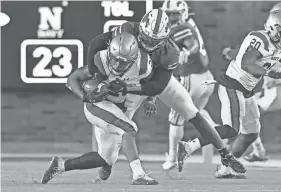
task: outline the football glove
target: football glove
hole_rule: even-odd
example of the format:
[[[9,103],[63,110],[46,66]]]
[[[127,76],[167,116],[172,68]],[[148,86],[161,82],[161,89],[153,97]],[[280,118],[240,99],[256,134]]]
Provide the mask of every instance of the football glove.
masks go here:
[[[119,96],[114,92],[113,92],[109,89],[110,85],[103,82],[98,85],[98,86],[94,91],[87,93],[84,94],[83,99],[84,102],[94,103],[96,102],[100,102],[106,98],[110,93],[110,95]]]
[[[267,73],[266,75],[271,78],[276,79],[281,79],[281,72],[276,71],[272,70],[268,72]]]
[[[157,111],[156,98],[158,97],[149,97],[145,100],[144,104],[145,112],[145,116],[150,117],[157,115]]]
[[[179,60],[179,64],[184,64],[188,62],[188,59],[190,55],[190,51],[189,51],[185,48],[183,48],[181,52],[180,50]]]
[[[127,93],[127,87],[126,83],[122,80],[118,78],[116,78],[116,79],[110,82],[109,85],[109,90],[113,93],[117,94],[121,92],[124,95],[128,94]]]

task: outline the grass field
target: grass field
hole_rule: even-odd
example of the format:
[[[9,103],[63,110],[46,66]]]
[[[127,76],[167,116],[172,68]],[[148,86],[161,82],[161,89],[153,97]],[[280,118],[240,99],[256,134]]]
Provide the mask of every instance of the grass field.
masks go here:
[[[108,181],[96,184],[91,183],[91,180],[97,175],[97,170],[77,171],[69,172],[58,176],[49,183],[44,185],[35,182],[39,181],[44,169],[48,166],[48,162],[4,162],[2,164],[2,175],[1,179],[3,192],[37,192],[41,191],[54,192],[81,192],[86,191],[109,192],[144,192],[148,191],[153,192],[167,191],[172,192],[181,192],[185,191],[196,192],[266,192],[281,192],[281,173],[280,168],[267,168],[249,167],[247,174],[247,179],[232,180],[230,179],[218,180],[213,177],[213,173],[217,165],[208,166],[201,164],[187,164],[182,173],[178,173],[176,170],[171,172],[168,174],[162,171],[160,167],[160,163],[144,162],[145,171],[151,172],[153,177],[159,181],[159,185],[155,186],[135,186],[131,185],[131,173],[128,164],[122,161],[117,162],[113,170],[112,176]]]

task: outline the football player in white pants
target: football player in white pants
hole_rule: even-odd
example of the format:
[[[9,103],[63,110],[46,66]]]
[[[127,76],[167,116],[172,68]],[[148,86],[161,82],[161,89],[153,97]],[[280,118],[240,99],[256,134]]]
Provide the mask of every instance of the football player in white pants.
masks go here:
[[[136,124],[132,120],[133,115],[142,102],[147,97],[143,96],[129,94],[130,88],[134,91],[134,87],[140,81],[148,78],[152,71],[152,63],[148,55],[139,49],[135,37],[128,33],[122,33],[111,40],[108,49],[99,52],[95,55],[91,67],[87,66],[77,69],[68,79],[68,85],[72,91],[84,101],[84,112],[87,119],[94,127],[96,125],[95,134],[98,145],[98,151],[86,153],[79,157],[65,160],[58,157],[53,158],[50,165],[46,171],[42,178],[42,183],[44,184],[50,181],[56,174],[66,171],[96,168],[96,167],[111,166],[116,162],[121,145],[128,160],[133,173],[133,185],[154,185],[159,183],[147,175],[142,168],[137,149],[135,138],[136,133],[138,129]],[[120,93],[114,86],[124,82],[128,88],[126,93]],[[90,91],[85,91],[81,85],[81,82],[93,78],[95,83],[88,83],[88,80],[84,86],[90,87]]]
[[[165,0],[162,6],[162,10],[164,10],[169,17],[171,25],[171,39],[175,42],[182,52],[189,53],[187,54],[181,54],[180,63],[181,64],[178,68],[174,70],[174,75],[189,93],[192,99],[194,104],[198,109],[203,117],[207,120],[211,122],[213,127],[215,125],[208,112],[203,108],[205,108],[214,89],[214,85],[203,87],[201,82],[214,80],[213,76],[208,69],[209,60],[202,37],[198,28],[193,19],[188,17],[190,15],[188,6],[186,2],[182,0],[175,0],[173,1]],[[169,130],[169,153],[166,153],[166,160],[162,166],[164,170],[170,170],[176,166],[176,151],[177,143],[183,138],[185,118],[172,108],[169,115],[169,121],[170,125]],[[187,57],[182,57],[185,55],[190,55]]]
[[[231,61],[226,71],[217,76],[216,80],[221,84],[219,88],[219,96],[221,103],[221,118],[224,126],[221,127],[219,131],[221,138],[229,138],[237,136],[232,147],[231,151],[235,157],[240,158],[246,150],[250,144],[256,140],[259,134],[260,129],[259,112],[257,102],[254,96],[253,90],[264,75],[275,79],[281,79],[281,73],[277,68],[273,68],[281,59],[281,53],[279,49],[281,48],[281,12],[272,12],[269,16],[265,24],[265,30],[255,31],[250,32],[245,38],[241,45],[239,50],[234,60]],[[196,139],[190,142],[179,142],[178,147],[178,158],[184,158],[199,148],[208,144],[208,142],[202,143],[202,139]],[[228,178],[234,176],[235,172],[230,168],[222,165],[217,170],[215,176],[218,178]],[[277,66],[281,66],[280,62]]]

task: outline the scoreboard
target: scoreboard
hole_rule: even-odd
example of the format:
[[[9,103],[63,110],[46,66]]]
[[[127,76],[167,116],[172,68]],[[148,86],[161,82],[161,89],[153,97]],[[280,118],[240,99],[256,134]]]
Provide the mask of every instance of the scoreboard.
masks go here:
[[[44,89],[52,91],[58,91],[65,90],[65,84],[68,76],[77,68],[85,65],[88,43],[96,36],[104,32],[108,32],[127,21],[140,21],[143,15],[149,10],[153,8],[153,0],[137,1],[65,1],[6,1],[2,2],[2,12],[6,14],[10,17],[10,22],[1,29],[2,35],[1,48],[1,62],[2,90],[16,90],[20,89],[27,90],[40,90]]]

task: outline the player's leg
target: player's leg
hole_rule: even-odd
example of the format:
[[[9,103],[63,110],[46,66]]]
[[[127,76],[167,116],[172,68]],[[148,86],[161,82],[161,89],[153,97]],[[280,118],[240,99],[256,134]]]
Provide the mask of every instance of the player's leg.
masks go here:
[[[269,89],[264,84],[264,87],[261,93],[258,93],[254,96],[256,96],[258,105],[261,110],[260,112],[266,112],[266,111],[271,105],[274,101],[277,96],[277,88],[275,87]],[[261,139],[259,134],[257,139],[252,143],[253,151],[249,155],[245,156],[245,160],[252,162],[255,161],[266,161],[270,158],[266,155],[266,151],[264,147]],[[265,84],[269,81],[267,78],[264,78],[264,83]]]
[[[184,131],[184,125],[185,119],[178,113],[174,110],[172,108],[169,115],[169,150],[168,155],[166,152],[166,159],[162,166],[162,167],[164,170],[168,170],[173,169],[176,165],[177,144],[183,137]]]
[[[184,132],[184,124],[185,120],[178,112],[171,108],[169,115],[169,152],[165,154],[166,158],[164,163],[163,163],[162,167],[164,170],[168,170],[173,169],[176,165],[176,159],[177,147],[177,143],[183,138]],[[187,89],[189,84],[188,82],[190,77],[188,76],[186,77],[177,77],[177,80]]]
[[[257,138],[259,134],[260,130],[260,119],[259,121],[260,116],[259,111],[256,100],[254,97],[249,98],[245,99],[245,116],[244,116],[242,121],[242,125],[240,128],[240,133],[236,139],[234,140],[231,151],[236,158],[240,158],[247,149]],[[227,178],[231,177],[238,176],[234,171],[229,168],[222,166],[221,167],[220,166],[214,175],[218,178]]]
[[[231,155],[225,147],[223,142],[215,128],[210,125],[200,114],[197,108],[195,107],[189,94],[181,84],[172,76],[167,86],[163,92],[159,95],[159,99],[165,103],[168,107],[172,108],[180,114],[186,119],[184,120],[189,120],[195,127],[203,137],[208,138],[215,147],[219,152],[222,158],[232,167],[237,171],[244,172],[245,170],[244,166]],[[178,160],[179,171],[182,171],[183,161],[188,155],[180,141],[178,144],[178,152],[180,151],[177,156]]]
[[[157,184],[158,182],[153,179],[152,179],[146,175],[143,169],[140,161],[136,144],[135,137],[137,131],[137,127],[135,123],[124,113],[117,106],[110,102],[108,102],[108,106],[101,108],[98,103],[96,107],[91,105],[90,105],[88,109],[93,112],[91,113],[96,113],[95,115],[103,119],[111,125],[116,127],[119,131],[117,132],[122,136],[122,140],[121,144],[124,154],[128,160],[133,173],[133,184],[146,185]],[[95,107],[95,109],[90,109],[92,108],[90,107]],[[113,111],[112,108],[116,108]]]
[[[213,94],[215,85],[213,84],[206,86],[207,87],[202,86],[202,82],[214,80],[213,76],[209,70],[204,73],[200,74],[192,74],[190,77],[189,86],[190,84],[189,92],[193,101],[195,105],[199,110],[201,115],[213,126],[216,126],[216,124],[213,120],[208,112],[204,109],[206,106],[208,102],[211,95]]]

